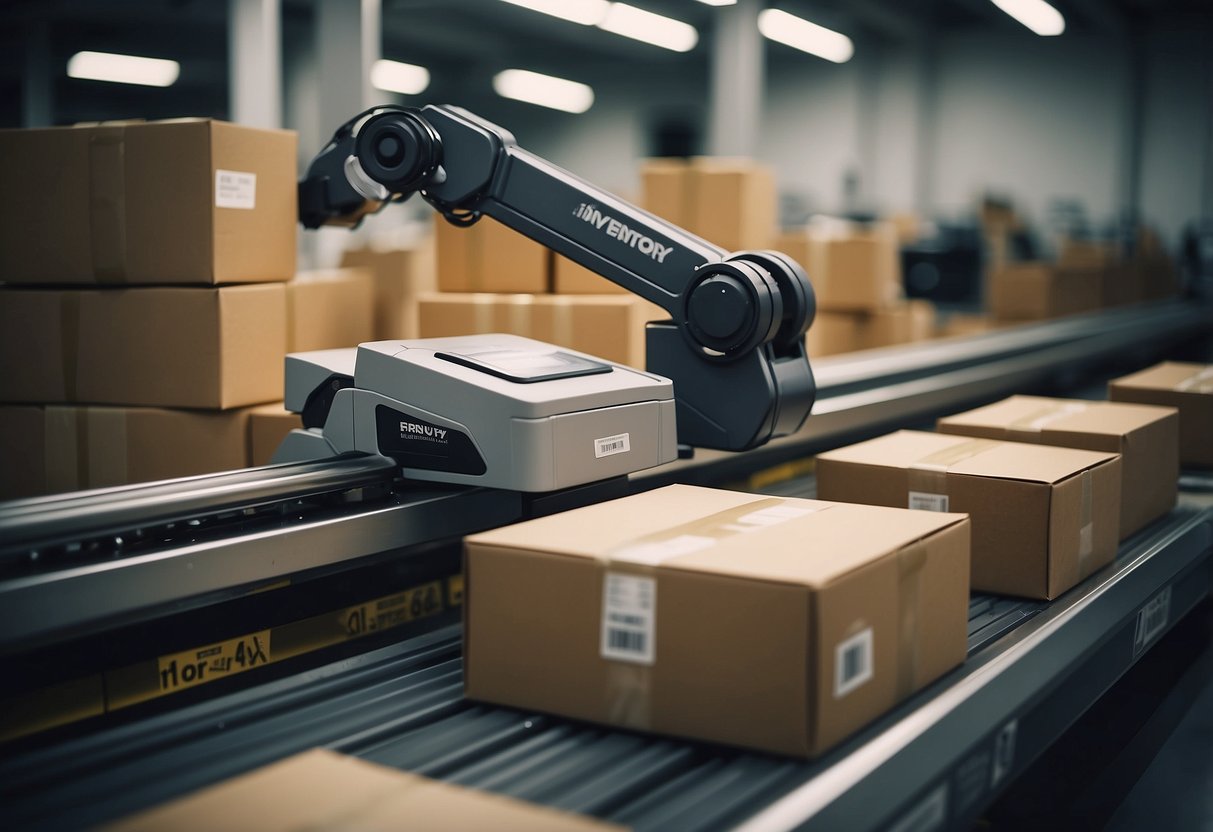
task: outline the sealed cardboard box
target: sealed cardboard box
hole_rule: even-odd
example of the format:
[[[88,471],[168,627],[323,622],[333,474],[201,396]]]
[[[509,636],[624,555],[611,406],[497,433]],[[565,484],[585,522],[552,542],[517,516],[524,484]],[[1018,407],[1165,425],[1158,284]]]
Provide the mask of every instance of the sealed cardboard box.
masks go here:
[[[971,587],[976,590],[1051,600],[1114,559],[1118,544],[1121,475],[1119,455],[913,431],[902,431],[817,456],[817,490],[821,499],[970,514],[972,526]]]
[[[553,291],[557,294],[628,294],[628,290],[609,280],[595,272],[561,255],[554,254]]]
[[[862,348],[860,317],[854,314],[818,311],[806,335],[806,350],[811,357],[820,357],[851,352]]]
[[[859,329],[858,340],[860,349],[880,348],[929,340],[933,336],[935,325],[935,307],[930,301],[917,299],[896,303],[888,307],[857,315]]]
[[[221,411],[196,411],[144,408],[70,406],[0,406],[0,500],[166,479],[248,467],[248,409]]]
[[[437,287],[434,237],[430,236],[421,242],[411,246],[368,247],[344,252],[341,263],[343,267],[363,267],[373,272],[373,340],[412,339],[419,337],[418,312],[418,300],[421,294],[434,291]]]
[[[253,829],[262,832],[294,832],[305,829],[320,832],[357,829],[363,832],[385,832],[403,829],[434,830],[502,830],[506,832],[607,832],[621,827],[574,814],[434,780],[318,747],[123,819],[104,827],[112,832],[133,832],[171,829],[186,832],[220,829]]]
[[[1045,263],[1034,262],[1007,264],[993,272],[990,279],[990,313],[1000,321],[1025,320],[1042,320],[1095,310],[1102,305],[1104,279],[1099,268],[1079,267],[1061,267]]]
[[[296,138],[294,132],[251,128],[206,118],[28,130],[0,130],[0,191],[22,195],[20,210],[10,212],[0,229],[0,280],[10,283],[100,284],[216,284],[288,280],[295,272],[297,211]]]
[[[1001,326],[990,316],[982,314],[958,313],[951,313],[938,324],[937,333],[938,337],[956,337],[978,335],[993,331]]]
[[[1026,396],[1013,396],[1000,402],[939,420],[937,426],[939,432],[1122,454],[1122,474],[1120,522],[1122,540],[1173,508],[1177,499],[1179,425],[1177,412],[1172,408],[1105,402],[1058,399]]]
[[[373,318],[374,293],[370,270],[355,268],[301,272],[286,285],[287,315],[287,351],[294,352],[354,347],[361,343],[375,340]]]
[[[469,698],[628,728],[801,756],[816,755],[962,661],[966,652],[969,564],[969,521],[965,516],[749,494],[677,485],[487,532],[466,538],[465,687]]]
[[[283,365],[286,343],[286,290],[281,283],[213,288],[159,287],[89,290],[0,289],[0,359],[5,369],[0,401],[28,403],[85,403],[221,409],[281,400],[283,392]]]
[[[878,310],[894,304],[902,295],[899,251],[896,228],[890,223],[857,224],[835,220],[824,220],[812,223],[804,228],[785,233],[778,238],[776,248],[794,259],[804,267],[814,288],[819,310],[860,312]]]
[[[520,295],[461,293],[434,293],[421,298],[421,338],[500,332],[525,336],[635,367],[645,367],[645,322],[668,319],[668,315],[654,305],[631,295]]]
[[[1113,380],[1109,385],[1109,397],[1112,401],[1174,407],[1178,410],[1180,461],[1183,465],[1199,467],[1213,467],[1213,365],[1179,362],[1164,362],[1148,369]]]
[[[680,159],[648,159],[642,165],[643,205],[646,210],[728,251],[770,248],[778,233],[778,195],[774,175],[771,169],[750,159],[721,157],[698,157],[689,161]]]
[[[436,222],[437,288],[443,292],[543,293],[550,290],[550,250],[538,243],[488,217],[484,217],[470,228],[460,228],[443,221]]]
[[[282,441],[291,430],[303,427],[301,416],[286,410],[280,402],[254,407],[249,410],[249,465],[258,466],[269,464]]]

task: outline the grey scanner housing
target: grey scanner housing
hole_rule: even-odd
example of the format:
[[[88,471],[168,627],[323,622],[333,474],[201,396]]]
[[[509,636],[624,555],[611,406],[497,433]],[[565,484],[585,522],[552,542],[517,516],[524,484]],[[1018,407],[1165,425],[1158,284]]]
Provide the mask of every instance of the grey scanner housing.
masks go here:
[[[354,386],[336,391],[323,429],[296,429],[285,439],[274,459],[275,463],[322,457],[353,451],[382,454],[400,460],[403,474],[409,478],[531,492],[553,491],[646,469],[677,458],[674,389],[669,379],[533,340],[505,333],[416,340],[370,342],[353,349],[291,354],[286,361],[286,408],[300,413],[310,393],[333,374],[354,375]],[[598,372],[522,382],[446,359],[440,355],[493,355],[496,349],[542,365],[554,356],[590,363]]]

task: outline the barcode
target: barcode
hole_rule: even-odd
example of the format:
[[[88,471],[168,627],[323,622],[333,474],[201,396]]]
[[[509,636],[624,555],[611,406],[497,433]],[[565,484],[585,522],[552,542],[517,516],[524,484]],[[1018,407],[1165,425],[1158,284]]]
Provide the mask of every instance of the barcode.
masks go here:
[[[596,458],[630,451],[630,434],[625,433],[616,435],[595,439],[594,453]]]
[[[611,612],[609,616],[610,623],[625,625],[635,627],[643,627],[647,621],[644,617],[637,615],[631,615]]]
[[[835,655],[835,675],[834,694],[837,699],[844,696],[870,679],[873,674],[873,655],[872,651],[873,633],[869,627],[843,641],[837,645]]]
[[[949,496],[945,494],[938,494],[925,492],[909,491],[908,509],[942,512],[949,512]]]
[[[632,653],[642,656],[647,653],[647,640],[644,632],[612,628],[608,629],[608,644],[614,650]]]
[[[1169,606],[1172,589],[1168,586],[1161,591],[1140,610],[1137,617],[1134,638],[1134,656],[1141,652],[1165,629],[1169,615]]]
[[[623,441],[616,441],[611,443],[600,446],[600,450],[604,453],[619,449],[623,447]]]

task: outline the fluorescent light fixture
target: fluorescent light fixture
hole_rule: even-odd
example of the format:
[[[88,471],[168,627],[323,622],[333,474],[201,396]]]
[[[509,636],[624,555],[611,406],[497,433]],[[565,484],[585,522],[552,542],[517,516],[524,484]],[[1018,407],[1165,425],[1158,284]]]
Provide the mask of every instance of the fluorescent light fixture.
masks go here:
[[[498,73],[493,80],[494,90],[501,96],[571,113],[583,113],[592,106],[595,97],[590,86],[569,80],[520,69],[509,69]]]
[[[67,71],[68,77],[158,87],[170,87],[179,77],[180,66],[177,61],[102,52],[83,51],[75,54],[68,60]]]
[[[698,32],[693,26],[680,21],[634,7],[624,3],[616,2],[611,4],[605,19],[597,25],[604,30],[678,52],[685,52],[693,49],[698,40]]]
[[[722,6],[735,5],[738,0],[698,0],[703,4],[711,6]]]
[[[426,68],[411,64],[383,59],[373,62],[370,74],[371,84],[377,89],[409,95],[419,94],[429,86],[430,74]]]
[[[991,0],[996,6],[1038,35],[1043,36],[1054,36],[1062,34],[1065,28],[1065,22],[1062,14],[1045,0]]]
[[[778,9],[768,9],[760,12],[758,19],[759,30],[767,38],[836,63],[844,63],[853,57],[854,49],[851,38]]]
[[[611,4],[608,0],[503,0],[508,3],[584,25],[596,25],[605,18]]]

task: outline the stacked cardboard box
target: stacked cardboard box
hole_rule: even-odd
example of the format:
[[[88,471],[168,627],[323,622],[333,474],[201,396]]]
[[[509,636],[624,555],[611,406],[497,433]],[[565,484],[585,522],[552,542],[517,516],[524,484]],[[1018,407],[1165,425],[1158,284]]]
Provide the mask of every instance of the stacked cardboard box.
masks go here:
[[[372,244],[366,247],[344,251],[341,266],[370,270],[372,276],[373,319],[372,336],[368,340],[411,339],[419,337],[419,299],[422,294],[434,291],[437,285],[434,236],[430,235],[421,240],[404,245],[389,242],[385,245]]]
[[[883,222],[863,224],[819,217],[805,227],[786,232],[778,238],[776,248],[803,264],[814,288],[818,312],[806,338],[810,356],[821,356],[908,343],[928,339],[934,336],[934,306],[927,301],[905,301],[902,296],[898,229],[894,224]]]
[[[778,197],[774,175],[771,169],[750,159],[717,157],[699,157],[691,159],[647,159],[642,167],[643,196],[642,203],[645,209],[728,251],[771,248],[778,233]]]
[[[1179,423],[1180,462],[1186,466],[1213,468],[1213,365],[1182,362],[1165,362],[1142,371],[1113,380],[1109,385],[1109,398],[1113,401],[1172,407],[1178,410]]]
[[[204,118],[163,122],[110,124],[41,130],[0,130],[0,156],[20,163],[0,166],[0,184],[6,192],[33,195],[0,231],[0,351],[6,383],[0,389],[0,420],[5,426],[2,494],[9,497],[209,472],[248,465],[248,406],[280,399],[288,327],[286,282],[295,271],[296,232],[295,135],[289,132],[251,129]]]

